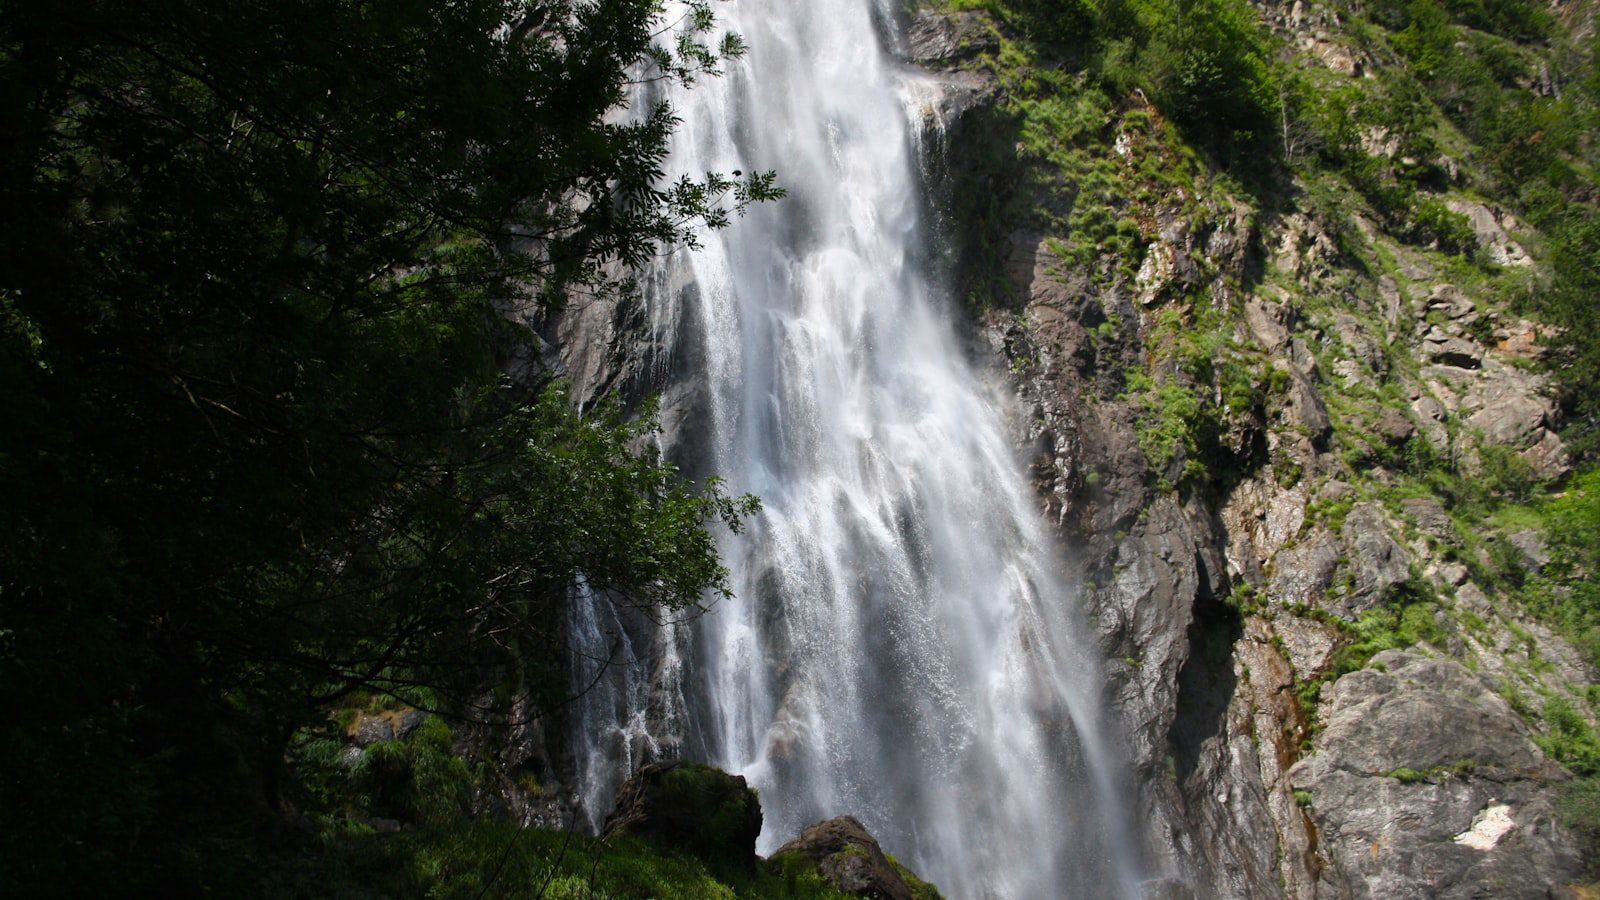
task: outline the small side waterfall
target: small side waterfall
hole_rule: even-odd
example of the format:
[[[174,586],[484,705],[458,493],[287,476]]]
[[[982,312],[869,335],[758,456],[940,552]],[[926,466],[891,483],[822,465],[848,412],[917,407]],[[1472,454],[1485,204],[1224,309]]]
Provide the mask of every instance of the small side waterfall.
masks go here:
[[[706,420],[675,423],[680,430],[702,430],[708,469],[763,500],[763,513],[722,546],[736,595],[683,631],[682,690],[690,728],[683,751],[747,776],[761,793],[766,825],[758,849],[768,852],[815,820],[853,813],[896,855],[955,897],[1137,897],[1140,853],[1102,718],[1097,654],[1003,427],[1000,400],[964,357],[924,258],[930,240],[914,143],[917,75],[898,66],[883,49],[890,0],[736,0],[717,8],[750,49],[725,75],[670,97],[681,119],[668,174],[775,169],[791,196],[703,239],[703,251],[674,255],[654,282],[693,285],[684,292],[653,291],[657,306],[683,303],[679,340],[694,340],[689,370],[674,373],[708,390]],[[604,610],[585,595],[574,614],[574,636],[601,647]],[[605,708],[637,711],[646,700],[642,683],[625,679],[606,687]],[[624,722],[610,733],[623,741],[648,740],[641,722]]]
[[[573,705],[569,727],[577,782],[574,786],[588,831],[598,831],[621,782],[635,761],[659,755],[661,748],[649,725],[652,674],[647,664],[650,652],[640,652],[638,629],[628,627],[619,608],[582,581],[570,591],[567,627],[570,642],[572,684],[579,701]]]

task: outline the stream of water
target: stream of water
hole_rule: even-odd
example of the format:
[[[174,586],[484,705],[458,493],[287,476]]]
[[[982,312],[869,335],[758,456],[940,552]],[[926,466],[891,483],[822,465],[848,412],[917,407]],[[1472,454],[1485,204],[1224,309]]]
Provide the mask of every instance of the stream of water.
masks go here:
[[[758,850],[767,854],[809,824],[835,815],[854,814],[895,855],[954,898],[1137,897],[1139,855],[1102,710],[1097,653],[1005,428],[1000,396],[970,364],[954,332],[952,310],[926,263],[931,237],[915,139],[930,86],[886,51],[893,17],[873,0],[736,0],[716,7],[727,28],[742,35],[749,49],[725,74],[669,96],[680,117],[668,174],[775,170],[790,196],[703,238],[703,250],[676,254],[655,276],[651,301],[697,350],[673,377],[696,380],[710,392],[701,421],[677,425],[703,433],[704,467],[764,502],[760,515],[721,545],[737,600],[719,603],[679,636],[685,753],[745,775],[760,792],[765,823]],[[594,630],[603,611],[585,596],[575,626]],[[645,721],[632,712],[620,724],[638,743]]]

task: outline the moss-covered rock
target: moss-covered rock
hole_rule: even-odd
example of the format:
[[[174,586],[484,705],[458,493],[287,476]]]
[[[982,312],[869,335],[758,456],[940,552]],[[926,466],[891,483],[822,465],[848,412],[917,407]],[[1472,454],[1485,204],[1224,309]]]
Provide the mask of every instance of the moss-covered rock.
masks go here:
[[[615,808],[606,821],[604,835],[630,834],[668,848],[683,850],[716,867],[750,870],[756,865],[755,844],[762,822],[759,798],[742,776],[734,776],[709,766],[674,761],[647,765],[621,786]]]
[[[799,837],[780,848],[768,862],[769,868],[788,875],[797,871],[814,872],[830,885],[848,895],[877,898],[881,900],[940,900],[938,891],[884,853],[878,843],[854,817],[843,816],[809,826]]]

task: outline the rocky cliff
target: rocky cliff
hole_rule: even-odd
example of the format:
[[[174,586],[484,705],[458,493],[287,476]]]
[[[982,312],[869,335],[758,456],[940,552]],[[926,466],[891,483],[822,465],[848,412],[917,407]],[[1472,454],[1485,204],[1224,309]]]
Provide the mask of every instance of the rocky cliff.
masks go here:
[[[1481,152],[1433,112],[1405,129],[1356,121],[1363,158],[1389,164],[1423,143],[1434,157],[1395,162],[1435,172],[1409,212],[1388,217],[1344,178],[1292,161],[1295,124],[1282,109],[1288,164],[1257,172],[1197,145],[1141,92],[1116,97],[1094,87],[1071,54],[1051,55],[1004,17],[966,5],[917,11],[905,55],[942,84],[925,111],[935,198],[945,212],[948,259],[975,319],[974,348],[1015,391],[1015,438],[1029,456],[1039,496],[1083,574],[1082,592],[1111,665],[1110,702],[1125,721],[1145,813],[1179,894],[1225,897],[1561,897],[1585,872],[1579,838],[1555,811],[1569,772],[1543,749],[1563,727],[1548,711],[1594,723],[1588,699],[1595,674],[1569,642],[1524,611],[1513,587],[1549,560],[1539,528],[1475,497],[1530,496],[1559,486],[1571,467],[1542,355],[1547,329],[1513,310],[1537,281],[1536,232],[1482,193]],[[1383,32],[1340,7],[1298,2],[1255,10],[1296,75],[1351,108],[1393,89],[1385,69],[1404,70]],[[1458,244],[1417,233],[1418,210],[1445,209]]]
[[[989,3],[930,4],[907,13],[899,52],[930,79],[922,99],[929,202],[941,223],[942,259],[970,324],[971,352],[1013,394],[1013,432],[1109,660],[1108,702],[1123,723],[1163,892],[1194,897],[1580,897],[1588,865],[1585,837],[1560,810],[1569,780],[1562,744],[1592,739],[1594,669],[1563,633],[1525,608],[1518,589],[1550,561],[1543,525],[1524,505],[1562,487],[1572,468],[1546,356],[1552,329],[1528,313],[1525,298],[1543,285],[1542,236],[1495,196],[1480,148],[1411,84],[1397,34],[1342,6],[1298,3],[1252,8],[1274,51],[1314,97],[1293,108],[1337,120],[1347,146],[1334,154],[1326,125],[1293,120],[1286,100],[1271,154],[1201,142],[1140,90],[1110,93],[1071,52],[1054,53]],[[572,376],[579,401],[662,392],[667,447],[693,473],[703,387],[670,378],[700,351],[662,338],[693,333],[624,302],[582,305],[541,323],[549,365]],[[1520,61],[1506,88],[1548,97],[1559,90],[1547,60],[1593,31],[1590,7],[1553,7],[1565,38],[1507,44]],[[672,723],[656,723],[670,745],[634,757],[674,755]],[[694,284],[667,290],[693,308]]]

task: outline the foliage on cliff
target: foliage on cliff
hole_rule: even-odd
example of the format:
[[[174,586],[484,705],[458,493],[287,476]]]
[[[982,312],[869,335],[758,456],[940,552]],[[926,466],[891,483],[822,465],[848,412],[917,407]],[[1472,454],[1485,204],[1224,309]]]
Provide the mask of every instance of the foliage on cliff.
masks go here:
[[[1020,187],[971,211],[990,228],[1021,218],[1051,234],[1065,272],[1087,270],[1100,284],[1132,286],[1159,236],[1158,227],[1174,214],[1193,231],[1215,227],[1216,204],[1237,202],[1271,222],[1298,212],[1325,229],[1336,257],[1329,277],[1349,296],[1360,295],[1395,265],[1395,245],[1423,252],[1498,308],[1539,319],[1550,354],[1540,368],[1559,385],[1567,445],[1583,468],[1595,462],[1600,353],[1591,337],[1600,326],[1600,96],[1594,32],[1560,20],[1532,0],[1490,4],[1405,0],[1362,6],[1334,3],[1308,14],[1340,17],[1340,32],[1316,47],[1350,70],[1313,58],[1280,30],[1288,11],[1234,0],[1171,4],[1078,3],[1073,0],[950,0],[947,9],[985,11],[994,25],[993,47],[970,64],[990,70],[1000,87],[999,107],[1018,155],[988,163],[1019,170]],[[1149,373],[1129,367],[1124,398],[1142,404],[1140,443],[1161,483],[1228,481],[1261,457],[1235,458],[1217,442],[1242,424],[1228,413],[1283,405],[1282,374],[1236,338],[1237,301],[1262,285],[1324,313],[1342,305],[1324,289],[1265,272],[1213,273],[1201,255],[1179,290],[1143,301],[1164,304],[1140,338],[1156,358]],[[1339,428],[1332,438],[1355,474],[1377,463],[1409,483],[1397,490],[1439,495],[1467,519],[1480,520],[1502,505],[1533,499],[1540,481],[1520,457],[1497,446],[1474,447],[1470,460],[1431,448],[1419,435],[1392,447],[1359,428]],[[1485,197],[1519,214],[1539,263],[1532,272],[1494,260],[1461,207]],[[1402,403],[1393,384],[1371,390],[1349,383],[1327,395],[1336,415]],[[1547,595],[1540,603],[1555,619],[1575,623],[1585,602],[1562,587],[1564,611]],[[1109,320],[1096,328],[1097,352],[1114,351],[1129,323]],[[1339,354],[1320,347],[1314,354],[1331,370]],[[1274,456],[1281,478],[1298,477],[1291,463]],[[1102,371],[1096,378],[1115,385],[1118,373]],[[1390,351],[1402,369],[1416,364]]]
[[[1465,217],[1443,204],[1442,194],[1456,185],[1513,205],[1546,239],[1542,282],[1517,302],[1561,330],[1553,338],[1573,449],[1592,457],[1600,430],[1600,407],[1588,387],[1600,376],[1600,350],[1588,338],[1600,325],[1600,189],[1598,180],[1600,120],[1600,37],[1557,19],[1544,4],[1522,0],[1485,4],[1447,0],[1389,0],[1375,5],[1329,4],[1346,22],[1358,50],[1379,64],[1355,82],[1304,64],[1262,21],[1262,10],[1242,0],[1084,3],[1079,0],[948,0],[947,7],[986,10],[1007,32],[997,66],[1025,134],[1041,126],[1066,139],[1101,118],[1112,97],[1144,96],[1203,150],[1273,204],[1292,191],[1286,177],[1332,175],[1350,184],[1389,231],[1410,242],[1472,257],[1478,246]],[[1097,107],[1062,118],[1052,98],[1072,95]],[[1470,147],[1464,171],[1446,171],[1444,158]],[[1393,137],[1393,148],[1375,149],[1374,136]],[[1170,171],[1173,187],[1187,179]],[[1073,126],[1062,132],[1051,120]]]
[[[1200,143],[1226,153],[1249,151],[1268,142],[1278,119],[1279,81],[1270,46],[1253,8],[1241,0],[1184,0],[1174,3],[1131,0],[1091,3],[1080,0],[957,0],[955,8],[982,8],[1010,23],[1049,54],[1065,54],[1074,67],[1093,74],[1105,91],[1120,96],[1141,90]]]
[[[599,409],[580,416],[526,358],[532,339],[507,313],[626,287],[613,274],[775,192],[769,175],[657,184],[673,113],[663,105],[618,118],[638,71],[689,81],[741,49],[734,39],[710,47],[711,12],[696,3],[677,45],[659,46],[662,11],[653,0],[477,0],[448,4],[299,0],[229,4],[20,2],[0,18],[0,387],[5,423],[0,439],[0,693],[8,728],[0,749],[0,880],[24,894],[199,889],[226,836],[290,796],[282,776],[285,744],[323,703],[362,688],[477,717],[491,712],[464,706],[479,661],[514,657],[528,680],[564,689],[553,636],[562,596],[577,575],[647,606],[688,607],[724,578],[707,527],[735,523],[751,502],[691,486],[638,447],[651,427]],[[505,377],[517,353],[522,379]]]

